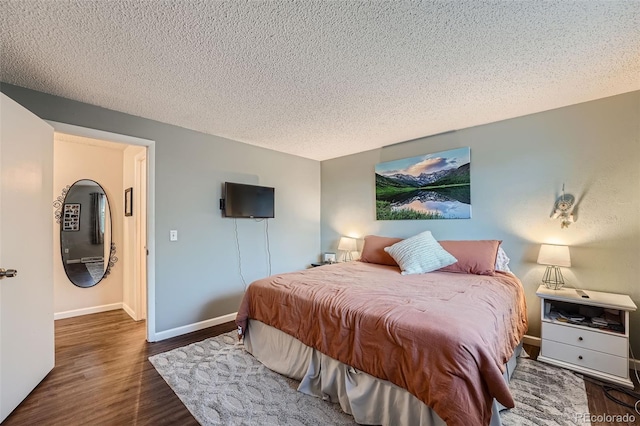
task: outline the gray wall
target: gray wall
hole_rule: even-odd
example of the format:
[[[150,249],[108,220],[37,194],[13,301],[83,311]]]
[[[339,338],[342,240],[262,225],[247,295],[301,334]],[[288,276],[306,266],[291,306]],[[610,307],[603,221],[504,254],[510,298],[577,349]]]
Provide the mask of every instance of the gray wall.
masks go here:
[[[268,220],[273,273],[303,269],[318,258],[320,223],[320,162],[281,153],[194,131],[2,83],[0,90],[42,118],[100,130],[154,140],[156,144],[156,332],[162,331],[235,312],[243,293],[243,285],[239,275],[233,219],[222,218],[218,205],[223,181],[231,181],[276,187],[276,218]],[[240,218],[237,222],[244,276],[247,282],[266,276],[268,271],[264,223]],[[170,229],[178,229],[179,241],[169,242]]]
[[[574,267],[565,270],[565,278],[572,287],[628,294],[640,306],[640,91],[613,97],[404,143],[322,162],[322,221],[321,238],[323,251],[336,251],[339,235],[361,236],[369,234],[405,237],[430,229],[437,239],[500,239],[511,260],[511,268],[521,279],[526,290],[530,326],[528,335],[540,336],[539,299],[534,295],[546,267],[535,264],[540,243],[569,244]],[[465,146],[471,147],[471,186],[472,220],[399,221],[375,221],[374,167],[377,163]],[[580,200],[576,222],[567,229],[560,229],[560,220],[550,220],[549,215],[564,182],[567,190]],[[636,357],[640,359],[640,311],[631,315],[631,339]]]

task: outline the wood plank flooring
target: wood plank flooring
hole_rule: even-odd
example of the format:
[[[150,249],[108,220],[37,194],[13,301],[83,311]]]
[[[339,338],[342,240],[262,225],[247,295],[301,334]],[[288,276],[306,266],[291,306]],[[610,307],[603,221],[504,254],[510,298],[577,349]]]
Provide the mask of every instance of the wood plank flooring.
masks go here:
[[[135,322],[123,311],[119,310],[56,321],[56,367],[13,413],[5,421],[2,425],[163,425],[198,425],[196,421],[150,363],[147,357],[208,338],[235,329],[235,324],[229,323],[155,343],[145,342],[145,322]],[[585,378],[590,414],[634,414],[639,424],[640,418],[634,410],[625,408],[607,399],[599,385]],[[525,344],[525,348],[533,358],[537,357],[539,348]],[[632,405],[637,401],[631,397],[624,395],[616,395]],[[595,426],[602,426],[610,424],[605,422],[591,422]],[[640,391],[640,386],[636,384],[636,392]]]
[[[195,420],[148,360],[149,356],[205,339],[235,329],[235,324],[229,323],[155,343],[145,342],[146,327],[143,321],[135,323],[123,310],[119,310],[55,321],[56,366],[41,383],[5,421],[2,425],[63,425],[67,426],[84,425],[198,425]]]

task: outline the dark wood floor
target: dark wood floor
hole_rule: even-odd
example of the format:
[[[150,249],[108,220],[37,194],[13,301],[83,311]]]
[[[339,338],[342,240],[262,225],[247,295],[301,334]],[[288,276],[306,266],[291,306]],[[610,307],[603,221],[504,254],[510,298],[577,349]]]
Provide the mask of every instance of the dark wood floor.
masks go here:
[[[143,321],[135,323],[123,310],[119,310],[55,321],[56,366],[41,383],[5,421],[2,425],[157,425],[161,424],[182,425],[198,425],[196,421],[150,363],[147,357],[235,329],[235,324],[229,323],[155,343],[145,342],[146,327]]]
[[[93,286],[97,283],[89,272],[85,263],[72,263],[65,265],[65,271],[70,280],[76,285],[84,288]]]
[[[235,324],[229,323],[155,343],[145,342],[145,322],[134,322],[123,310],[101,313],[56,321],[56,367],[13,413],[5,421],[2,425],[152,425],[166,424],[177,425],[198,425],[195,420],[148,360],[149,356],[208,338],[235,329]],[[601,386],[585,378],[590,414],[634,414],[640,419],[633,409],[628,409],[616,404],[605,397]],[[525,349],[533,358],[537,357],[539,348],[525,344]],[[625,395],[616,395],[633,406],[637,400]],[[595,426],[603,426],[611,423],[591,422]],[[640,389],[636,383],[636,393]]]

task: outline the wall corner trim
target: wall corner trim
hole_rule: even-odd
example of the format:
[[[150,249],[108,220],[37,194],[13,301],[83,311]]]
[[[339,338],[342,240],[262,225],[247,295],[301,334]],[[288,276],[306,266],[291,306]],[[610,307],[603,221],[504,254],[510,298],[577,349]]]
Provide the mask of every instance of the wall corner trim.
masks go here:
[[[232,313],[191,324],[155,333],[155,341],[159,341],[178,336],[210,327],[236,320],[237,312]]]
[[[54,313],[54,320],[62,319],[85,315],[96,313],[104,312],[114,310],[123,309],[123,302],[108,304],[85,308]]]
[[[137,318],[137,316],[133,309],[123,302],[122,304],[122,308],[134,321],[138,321]]]

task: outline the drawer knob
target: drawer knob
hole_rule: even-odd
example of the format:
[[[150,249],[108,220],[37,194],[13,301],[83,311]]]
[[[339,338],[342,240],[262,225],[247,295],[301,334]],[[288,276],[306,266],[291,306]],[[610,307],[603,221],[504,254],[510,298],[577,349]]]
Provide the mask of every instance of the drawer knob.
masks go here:
[[[583,341],[583,339],[584,338],[580,337],[579,336],[578,341]]]
[[[584,358],[580,355],[579,357],[578,355],[578,359],[581,360]]]

